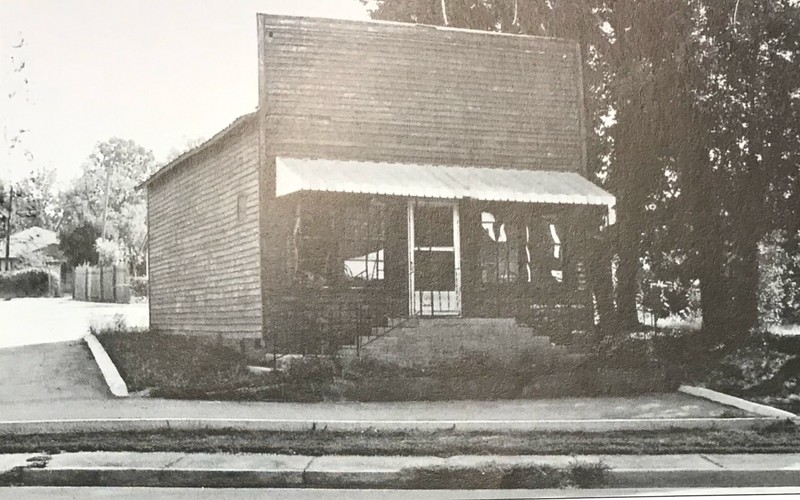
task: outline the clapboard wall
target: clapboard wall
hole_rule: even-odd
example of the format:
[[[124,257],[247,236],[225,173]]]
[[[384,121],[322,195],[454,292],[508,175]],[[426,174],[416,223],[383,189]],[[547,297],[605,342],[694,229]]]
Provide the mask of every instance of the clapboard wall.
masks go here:
[[[236,337],[260,337],[262,322],[260,275],[258,137],[255,115],[248,115],[238,120],[198,150],[174,161],[148,182],[149,249],[150,255],[150,327],[165,332]]]
[[[581,64],[577,43],[568,40],[453,29],[401,23],[346,21],[259,14],[259,110],[270,156],[306,157],[583,172],[585,161]]]

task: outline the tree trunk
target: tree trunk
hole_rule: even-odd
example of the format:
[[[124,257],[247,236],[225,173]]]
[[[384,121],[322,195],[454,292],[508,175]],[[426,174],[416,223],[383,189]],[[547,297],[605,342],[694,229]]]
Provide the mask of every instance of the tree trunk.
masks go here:
[[[733,281],[735,288],[733,289],[734,303],[731,320],[732,333],[738,335],[744,334],[749,330],[758,326],[759,317],[758,312],[759,284],[758,253],[758,242],[755,236],[751,234],[747,234],[744,241],[740,242],[739,249],[739,260],[736,267],[736,275]]]
[[[648,194],[653,190],[652,181],[648,176],[655,161],[643,148],[643,144],[648,144],[650,140],[647,118],[640,113],[643,105],[638,99],[633,99],[618,111],[618,124],[615,138],[616,146],[616,164],[610,175],[610,180],[617,198],[617,216],[615,245],[618,257],[616,301],[617,322],[620,327],[629,330],[640,326],[637,311],[638,280],[640,264],[642,232],[645,228],[644,208]]]
[[[615,179],[617,199],[617,218],[614,241],[616,253],[618,257],[616,292],[616,322],[622,329],[632,329],[639,326],[637,310],[638,279],[640,263],[641,234],[644,223],[643,214],[646,192],[638,173],[632,173],[643,164],[642,156],[637,152],[632,151],[628,148],[621,148],[617,155],[617,161],[622,174]]]
[[[630,222],[620,222],[618,248],[617,285],[616,302],[617,322],[622,329],[632,329],[639,326],[637,310],[637,296],[639,285],[637,278],[639,266],[639,256],[638,233]],[[622,220],[628,219],[623,215]]]
[[[684,166],[685,177],[681,183],[685,200],[682,206],[686,225],[692,229],[689,234],[688,249],[693,251],[693,274],[700,280],[700,292],[703,336],[699,339],[709,347],[725,333],[730,309],[730,298],[724,272],[724,265],[726,261],[726,251],[722,231],[722,221],[720,201],[722,184],[709,164],[708,150],[701,141],[702,119],[689,113],[687,131],[684,148],[681,153],[680,161]]]
[[[588,247],[586,251],[587,265],[587,275],[592,293],[595,300],[599,319],[598,332],[600,337],[613,334],[616,329],[616,317],[613,296],[613,286],[611,268],[611,253],[607,239],[600,237],[587,238]]]

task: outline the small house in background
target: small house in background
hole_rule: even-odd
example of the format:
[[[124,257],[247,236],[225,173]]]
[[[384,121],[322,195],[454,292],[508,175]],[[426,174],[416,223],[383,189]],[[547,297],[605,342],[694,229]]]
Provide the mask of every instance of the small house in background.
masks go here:
[[[585,122],[580,52],[573,41],[397,23],[349,21],[258,15],[259,110],[239,118],[213,138],[166,165],[145,182],[148,203],[151,327],[166,332],[258,339],[277,352],[379,351],[397,358],[477,350],[515,352],[535,345],[546,350],[545,336],[591,337],[594,314],[589,265],[602,226],[613,222],[614,197],[586,178]]]
[[[9,259],[6,261],[6,240],[0,241],[0,270],[5,271],[17,270],[26,267],[46,268],[57,275],[61,274],[61,265],[64,261],[64,257],[59,248],[59,242],[57,232],[35,226],[12,234],[9,239]]]

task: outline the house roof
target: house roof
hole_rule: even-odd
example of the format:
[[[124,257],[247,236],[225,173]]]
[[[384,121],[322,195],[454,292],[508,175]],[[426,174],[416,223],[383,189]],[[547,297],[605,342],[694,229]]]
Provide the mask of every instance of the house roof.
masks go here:
[[[53,231],[34,226],[10,235],[10,258],[18,258],[24,255],[43,250],[52,245],[58,245],[58,235]],[[5,245],[0,245],[1,250],[0,253],[0,258],[5,258]]]
[[[146,187],[180,164],[212,146],[237,131],[241,128],[255,121],[257,114],[253,112],[239,117],[208,140],[185,152],[163,166],[154,173],[146,180],[136,187],[137,190]]]

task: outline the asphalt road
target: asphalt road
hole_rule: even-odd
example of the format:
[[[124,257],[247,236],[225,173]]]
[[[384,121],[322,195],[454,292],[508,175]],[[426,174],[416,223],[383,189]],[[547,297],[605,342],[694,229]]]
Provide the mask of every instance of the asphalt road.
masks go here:
[[[149,319],[147,303],[131,304],[110,304],[75,301],[70,298],[16,298],[9,300],[0,300],[0,349],[4,348],[46,343],[69,341],[80,339],[88,332],[90,327],[112,326],[117,323],[132,327],[147,327]]]

